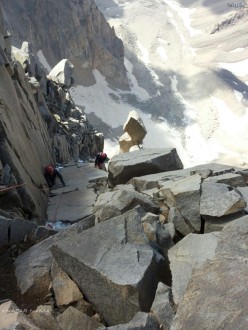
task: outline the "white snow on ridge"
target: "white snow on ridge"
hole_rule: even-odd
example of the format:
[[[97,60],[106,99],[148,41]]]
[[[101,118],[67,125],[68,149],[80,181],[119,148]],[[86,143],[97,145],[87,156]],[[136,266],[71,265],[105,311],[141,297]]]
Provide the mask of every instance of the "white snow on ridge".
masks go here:
[[[138,47],[141,52],[141,56],[138,55],[138,57],[144,64],[148,65],[150,61],[149,60],[149,53],[147,49],[138,41],[137,44]]]
[[[231,53],[235,53],[243,51],[245,48],[238,48],[234,49],[231,51],[229,52]]]
[[[248,75],[248,59],[246,59],[241,61],[232,63],[218,63],[218,67],[220,67],[227,70],[231,72],[235,75],[239,77],[243,77]]]
[[[219,128],[218,132],[219,138],[218,140],[222,142],[222,145],[228,149],[228,153],[233,152],[241,152],[247,155],[248,135],[248,112],[247,110],[243,116],[238,116],[234,114],[225,102],[217,97],[211,96],[211,98],[218,110],[219,120]]]
[[[177,3],[175,1],[165,0],[163,1],[172,9],[177,13],[183,22],[185,27],[188,31],[190,36],[192,37],[203,34],[202,33],[202,32],[203,31],[192,28],[191,24],[191,20],[190,15],[193,14],[196,9],[197,8],[190,8],[192,9],[182,7]]]

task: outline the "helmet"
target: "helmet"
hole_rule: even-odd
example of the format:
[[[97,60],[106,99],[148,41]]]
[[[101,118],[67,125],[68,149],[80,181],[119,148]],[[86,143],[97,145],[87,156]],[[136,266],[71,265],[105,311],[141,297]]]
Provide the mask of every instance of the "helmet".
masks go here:
[[[48,165],[46,168],[46,172],[51,175],[53,174],[54,170],[53,166],[52,165]]]

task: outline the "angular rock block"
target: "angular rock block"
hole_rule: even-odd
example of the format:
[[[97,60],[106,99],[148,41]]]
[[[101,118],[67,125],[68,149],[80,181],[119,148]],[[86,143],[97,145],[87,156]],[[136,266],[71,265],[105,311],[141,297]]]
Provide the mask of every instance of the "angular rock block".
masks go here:
[[[94,227],[78,235],[75,235],[73,240],[66,240],[59,242],[52,247],[52,252],[57,262],[60,266],[71,278],[78,286],[85,297],[103,317],[109,325],[114,325],[129,322],[134,316],[139,311],[149,312],[152,303],[154,298],[157,285],[161,272],[160,267],[163,263],[164,258],[157,252],[152,249],[146,236],[140,219],[144,216],[144,212],[141,208],[137,208],[128,212],[123,215],[98,224]]]
[[[127,119],[127,120],[124,125],[123,128],[125,132],[127,132],[131,139],[134,145],[137,145],[142,143],[144,138],[147,133],[143,122],[136,111],[134,110],[130,112]]]
[[[132,178],[150,174],[153,174],[162,172],[175,170],[182,169],[183,165],[177,153],[176,149],[172,148],[172,149],[149,148],[147,149],[142,149],[129,153],[125,153],[114,156],[110,161],[108,169],[109,173],[108,178],[110,185],[114,186],[118,184],[123,184],[127,182]]]

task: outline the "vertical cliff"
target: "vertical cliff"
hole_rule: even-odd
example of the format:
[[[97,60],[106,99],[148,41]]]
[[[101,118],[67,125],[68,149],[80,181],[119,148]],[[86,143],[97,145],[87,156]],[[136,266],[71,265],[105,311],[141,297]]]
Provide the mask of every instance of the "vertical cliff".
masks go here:
[[[1,188],[18,185],[19,187],[6,190],[1,192],[0,209],[15,211],[17,213],[27,218],[32,217],[44,217],[47,195],[45,191],[42,192],[39,190],[45,183],[42,170],[44,165],[53,160],[50,139],[48,135],[46,126],[40,114],[34,98],[31,86],[19,62],[13,63],[8,56],[9,49],[8,40],[8,35],[2,24],[2,14],[0,11],[0,115],[0,152]]]
[[[91,73],[91,69],[98,69],[110,82],[127,87],[128,85],[125,68],[123,63],[124,57],[124,48],[121,40],[116,37],[114,29],[109,26],[104,17],[93,0],[63,0],[59,1],[47,0],[32,0],[28,1],[24,0],[3,0],[2,5],[5,16],[6,25],[13,36],[13,41],[16,46],[20,47],[22,41],[28,40],[32,47],[34,54],[41,51],[51,67],[58,63],[61,59],[66,58],[75,66],[75,78],[78,83],[89,84],[94,79]]]

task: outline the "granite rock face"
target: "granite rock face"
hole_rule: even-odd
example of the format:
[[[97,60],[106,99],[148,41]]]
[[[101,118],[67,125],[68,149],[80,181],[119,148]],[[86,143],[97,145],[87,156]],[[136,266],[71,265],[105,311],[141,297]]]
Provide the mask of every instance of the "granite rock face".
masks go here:
[[[177,314],[172,324],[171,330],[196,329],[225,329],[229,330],[234,329],[246,329],[248,325],[247,315],[248,311],[247,306],[247,290],[245,290],[248,278],[247,265],[248,260],[247,255],[248,233],[248,217],[246,216],[225,226],[220,234],[215,256],[212,261],[207,261],[203,266],[195,270],[186,290],[185,294],[178,308]]]
[[[149,148],[131,152],[117,155],[113,157],[110,162],[108,167],[109,173],[108,180],[109,178],[109,183],[113,186],[126,183],[133,178],[137,176],[141,176],[151,174],[162,172],[175,170],[183,168],[183,165],[177,153],[176,149]]]
[[[88,230],[74,237],[73,241],[69,240],[60,241],[52,247],[52,252],[55,259],[60,266],[76,283],[85,297],[104,318],[109,325],[114,325],[129,322],[134,316],[139,311],[149,312],[152,303],[154,298],[157,285],[160,276],[162,276],[161,267],[164,259],[159,253],[154,251],[151,247],[142,226],[141,219],[144,215],[144,211],[139,207],[122,215],[103,222]]]
[[[15,45],[20,46],[20,41],[28,40],[36,56],[40,58],[44,64],[44,57],[51,67],[55,66],[61,59],[66,58],[75,66],[75,77],[77,81],[83,83],[83,72],[90,74],[92,69],[97,69],[108,79],[122,86],[128,86],[128,82],[124,65],[124,48],[121,40],[115,35],[115,31],[109,25],[93,0],[85,0],[71,1],[65,0],[57,2],[46,0],[42,2],[38,0],[26,2],[25,0],[15,0],[10,3],[8,0],[2,2],[3,9],[6,15],[6,24],[13,37]],[[20,13],[26,13],[22,16]],[[92,82],[94,78],[92,74]]]

